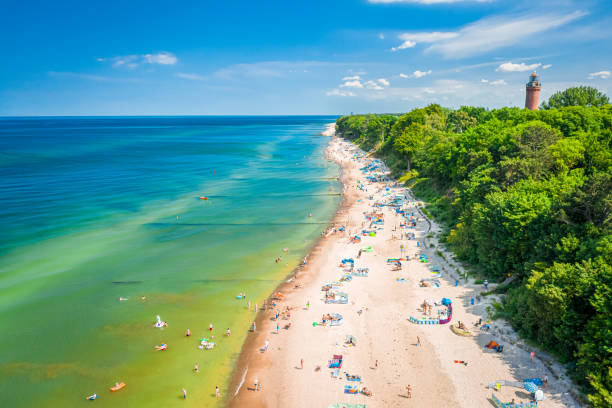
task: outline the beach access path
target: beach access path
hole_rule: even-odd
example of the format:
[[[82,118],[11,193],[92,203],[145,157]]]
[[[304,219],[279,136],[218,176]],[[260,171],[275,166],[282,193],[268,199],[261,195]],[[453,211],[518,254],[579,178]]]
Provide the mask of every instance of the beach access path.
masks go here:
[[[492,394],[504,402],[528,402],[529,394],[521,388],[502,386],[500,391],[494,391],[487,386],[498,381],[521,381],[526,378],[549,376],[549,384],[544,390],[547,399],[538,406],[551,408],[577,406],[561,382],[555,383],[554,377],[540,361],[530,361],[529,350],[508,344],[496,337],[495,330],[483,331],[473,324],[483,317],[483,303],[470,301],[482,290],[482,286],[455,284],[455,278],[443,272],[439,287],[420,287],[419,281],[433,276],[429,268],[436,259],[435,248],[423,248],[423,241],[433,225],[420,215],[416,206],[408,207],[418,217],[416,229],[402,230],[400,224],[403,219],[390,207],[373,208],[373,203],[382,201],[391,194],[404,194],[407,190],[378,182],[367,182],[360,170],[370,159],[355,157],[355,147],[340,138],[334,138],[328,150],[329,157],[343,167],[344,203],[332,223],[337,227],[344,226],[346,230],[333,232],[321,240],[308,257],[308,264],[277,289],[283,294],[276,304],[259,313],[256,331],[249,334],[236,369],[231,390],[237,393],[228,397],[230,407],[325,407],[340,403],[365,404],[369,407],[493,407]],[[338,281],[344,273],[339,263],[345,258],[354,258],[356,268],[369,268],[369,277],[354,277],[350,282],[343,282],[339,290],[348,294],[348,304],[325,304],[321,286]],[[424,325],[412,323],[409,316],[421,317],[420,305],[427,299],[442,299],[452,299],[453,313],[451,325]],[[361,236],[361,243],[351,243],[349,238],[370,227],[363,214],[383,211],[384,223],[374,236]],[[312,325],[328,313],[339,313],[344,317],[341,326]],[[343,355],[343,361],[338,378],[333,378],[327,361],[334,355]],[[372,396],[344,394],[345,385],[365,386],[373,392]],[[475,336],[463,337],[454,333],[450,326],[458,321],[463,322]],[[412,260],[403,262],[401,271],[393,271],[386,259],[407,256]],[[498,353],[483,347],[491,339],[505,345],[504,352]],[[421,251],[429,256],[429,263],[422,263],[413,258]],[[347,382],[344,372],[361,377],[361,383]],[[274,320],[276,311],[291,308],[290,315]],[[345,342],[347,334],[356,337],[356,346],[347,346]],[[406,231],[414,232],[417,239],[409,240],[401,235]],[[373,246],[373,252],[358,253],[365,246]],[[411,399],[406,394],[408,384],[411,388]],[[267,339],[270,343],[266,351],[262,350]],[[364,190],[358,188],[358,180],[364,184]],[[261,390],[255,391],[254,384],[256,380]],[[290,328],[283,329],[290,322]]]

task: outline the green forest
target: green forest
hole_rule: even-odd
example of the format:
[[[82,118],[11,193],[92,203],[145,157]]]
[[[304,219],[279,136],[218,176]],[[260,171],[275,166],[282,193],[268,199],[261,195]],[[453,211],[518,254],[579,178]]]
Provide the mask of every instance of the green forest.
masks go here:
[[[612,204],[612,108],[607,97],[591,88],[579,87],[556,93],[537,111],[516,108],[488,109],[464,106],[456,110],[446,109],[434,104],[402,114],[374,114],[343,116],[336,121],[337,133],[368,151],[372,151],[388,165],[394,176],[411,188],[417,197],[426,203],[426,210],[445,228],[441,240],[469,267],[476,278],[506,283],[496,288],[505,300],[497,315],[508,320],[521,335],[558,357],[564,363],[592,406],[597,408],[612,407],[612,238],[611,234]]]

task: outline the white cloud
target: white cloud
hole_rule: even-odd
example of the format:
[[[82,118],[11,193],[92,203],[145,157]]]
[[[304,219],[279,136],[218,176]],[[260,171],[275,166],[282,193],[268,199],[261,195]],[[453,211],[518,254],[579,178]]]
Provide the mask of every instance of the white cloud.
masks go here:
[[[543,70],[544,68],[544,70],[549,68],[552,67],[552,64],[545,64],[547,65],[543,65],[542,68]]]
[[[524,42],[527,38],[565,25],[582,17],[588,13],[581,11],[576,11],[568,14],[543,13],[509,17],[503,16],[487,17],[470,24],[455,32],[440,32],[408,33],[399,36],[406,44],[405,48],[410,47],[412,42],[417,43],[421,42],[432,43],[425,51],[439,53],[446,58],[463,58],[486,53],[490,51]],[[396,50],[405,45],[401,44]]]
[[[419,33],[404,33],[399,35],[398,38],[404,42],[397,47],[394,47],[390,50],[395,51],[414,47],[418,43],[432,43],[443,40],[447,40],[458,36],[458,33],[452,32],[423,32]]]
[[[530,64],[528,65],[523,62],[516,64],[511,62],[507,62],[501,64],[495,71],[510,72],[522,72],[534,70],[542,65],[540,63]]]
[[[416,70],[410,75],[409,75],[402,73],[399,74],[400,77],[406,79],[411,78],[415,78],[417,79],[431,74],[432,72],[431,70],[425,71]]]
[[[357,80],[347,80],[342,84],[339,86],[342,87],[359,88],[363,88],[363,84],[359,81],[361,80],[355,79]]]
[[[490,82],[490,85],[507,85],[507,83],[502,79],[498,79],[500,80],[495,80]]]
[[[171,65],[177,64],[178,58],[171,53],[167,52],[161,52],[156,54],[145,54],[143,57],[145,62],[152,64]]]
[[[328,91],[327,90],[326,95],[329,96],[344,96],[342,97],[348,96],[353,97],[351,96],[356,96],[355,93],[354,93],[350,91],[346,91],[337,89],[332,89],[334,90]]]
[[[383,90],[384,88],[376,83],[375,81],[369,80],[363,84],[367,89],[376,90]]]
[[[191,80],[196,80],[200,81],[205,80],[205,77],[201,76],[202,75],[186,73],[179,72],[174,75],[179,78]]]
[[[481,79],[481,83],[487,83],[490,82],[486,79]]]
[[[390,84],[390,83],[387,79],[383,78],[379,78],[378,81],[381,84],[385,86],[389,86]]]
[[[379,39],[383,40],[385,37],[383,33],[380,33],[378,37],[379,37]]]
[[[602,79],[606,79],[610,77],[612,74],[610,71],[600,71],[598,72],[590,73],[588,77],[590,79],[598,78]]]
[[[488,2],[493,0],[367,0],[371,3],[380,4],[403,3],[410,3],[427,5],[438,4],[446,4],[463,2],[467,1],[476,2]]]
[[[358,75],[353,75],[355,76],[347,76],[342,78],[343,81],[360,80],[362,78]]]
[[[417,70],[413,72],[412,77],[416,78],[417,79],[427,75],[431,74],[432,70],[424,71]]]
[[[123,67],[133,69],[142,64],[149,64],[172,65],[176,64],[178,60],[174,54],[165,51],[155,54],[150,54],[138,55],[134,54],[130,55],[107,58],[97,58],[96,60],[103,63],[108,61],[115,68]]]
[[[428,94],[435,94],[436,92],[436,91],[430,88],[424,88],[423,91],[424,92]]]

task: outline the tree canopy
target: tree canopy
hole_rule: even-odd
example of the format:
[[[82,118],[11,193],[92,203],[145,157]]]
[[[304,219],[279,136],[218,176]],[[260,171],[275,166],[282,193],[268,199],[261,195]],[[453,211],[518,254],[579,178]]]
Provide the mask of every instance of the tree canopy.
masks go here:
[[[542,103],[542,109],[556,109],[571,106],[599,107],[609,103],[609,99],[607,95],[599,91],[595,88],[587,86],[579,86],[577,87],[572,87],[562,91],[557,92],[550,97],[548,101]]]
[[[415,194],[428,203],[428,210],[446,227],[443,238],[460,259],[471,264],[476,272],[487,279],[502,281],[511,275],[515,278],[504,296],[503,314],[522,335],[539,343],[564,361],[594,407],[612,407],[612,159],[612,108],[604,95],[580,86],[552,96],[545,110],[535,111],[513,108],[491,110],[469,107],[451,110],[432,105],[400,115],[358,115],[341,117],[335,126],[341,135],[368,149],[373,149],[388,164],[395,176],[407,180]]]

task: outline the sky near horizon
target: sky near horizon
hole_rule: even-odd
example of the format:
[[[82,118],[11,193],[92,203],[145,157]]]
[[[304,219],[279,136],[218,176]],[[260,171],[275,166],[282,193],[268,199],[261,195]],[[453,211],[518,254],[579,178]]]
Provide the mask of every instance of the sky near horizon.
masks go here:
[[[591,85],[612,96],[612,0],[511,0],[437,0],[183,1],[179,2],[143,1],[36,1],[4,2],[0,16],[0,116],[84,115],[346,114],[352,112],[402,112],[435,102],[448,107],[475,105],[490,108],[524,105],[525,84],[531,71],[537,70],[542,82],[542,100],[559,90],[576,85]]]

